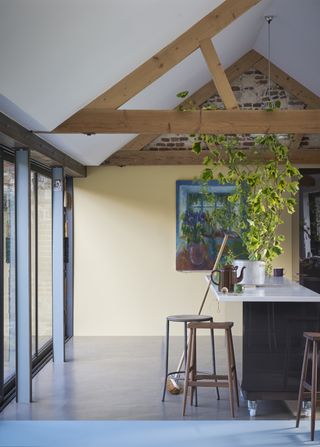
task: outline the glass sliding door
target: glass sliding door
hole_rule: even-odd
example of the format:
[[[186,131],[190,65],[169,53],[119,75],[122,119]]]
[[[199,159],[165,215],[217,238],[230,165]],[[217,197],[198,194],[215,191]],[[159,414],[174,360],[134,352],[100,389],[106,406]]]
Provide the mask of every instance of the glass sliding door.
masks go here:
[[[38,173],[37,190],[37,219],[38,229],[37,234],[38,238],[37,243],[37,262],[38,270],[37,274],[38,284],[38,310],[37,314],[38,320],[38,346],[39,350],[52,339],[52,204],[51,179]]]
[[[35,364],[43,352],[52,343],[52,188],[51,190],[52,181],[50,177],[32,170],[31,175],[31,267],[32,285],[31,289],[32,295],[32,352]]]
[[[2,225],[3,229],[3,251],[2,255],[3,263],[3,310],[4,314],[3,329],[4,334],[3,343],[3,379],[5,383],[14,376],[16,371],[15,358],[16,345],[15,340],[15,323],[16,319],[15,304],[15,167],[13,163],[3,160],[3,202],[2,217],[3,221]]]
[[[32,171],[31,174],[31,182],[30,189],[31,193],[30,200],[30,212],[31,252],[31,317],[32,339],[32,355],[35,356],[38,351],[37,328],[37,265],[36,250],[37,252],[36,244],[37,240],[36,236],[37,220],[36,203],[37,205],[37,174]]]
[[[40,369],[50,358],[52,351],[52,181],[50,171],[31,162],[30,189],[30,247],[31,269],[31,295],[32,363],[33,371]],[[5,149],[0,148],[0,406],[5,403],[14,395],[16,374],[16,243],[16,221],[15,196],[16,192],[15,175],[15,156]],[[70,307],[70,326],[68,334],[72,336],[73,277],[72,258],[69,260],[65,259],[65,283],[70,285],[69,301],[64,297]],[[69,204],[65,206],[69,213],[70,231],[65,235],[71,237],[73,207]],[[69,276],[66,273],[68,261],[70,268]],[[65,302],[65,314],[67,311],[67,307]],[[66,216],[66,230],[68,219]],[[66,278],[68,276],[69,284]]]

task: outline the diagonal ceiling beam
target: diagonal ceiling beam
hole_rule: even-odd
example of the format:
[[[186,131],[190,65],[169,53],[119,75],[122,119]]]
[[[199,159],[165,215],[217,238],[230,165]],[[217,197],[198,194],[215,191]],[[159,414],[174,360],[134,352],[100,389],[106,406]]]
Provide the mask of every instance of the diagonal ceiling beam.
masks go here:
[[[183,111],[161,110],[140,110],[89,109],[81,111],[79,118],[76,122],[68,121],[53,133],[82,133],[87,134],[102,133],[144,133],[148,134],[161,133],[207,133],[211,134],[256,133],[320,133],[320,109],[310,110],[275,110],[271,112],[264,110],[203,110]]]
[[[228,68],[226,70],[226,75],[229,81],[232,82],[253,66],[262,56],[253,50],[251,50],[244,55]],[[184,106],[186,102],[191,100],[196,106],[200,106],[209,98],[217,93],[217,90],[212,80],[211,80],[194,93],[187,99],[181,102],[175,109],[178,109]],[[135,137],[118,151],[117,152],[124,150],[134,150],[138,151],[160,136],[159,134],[149,135],[142,134]]]
[[[192,53],[199,47],[199,42],[207,38],[211,38],[217,34],[239,17],[262,0],[225,0],[224,2],[203,18],[172,42],[104,93],[88,104],[85,108],[117,108],[125,103]],[[77,119],[79,112],[70,117],[75,120]]]
[[[220,97],[225,106],[226,109],[238,109],[238,104],[234,94],[231,87],[230,83],[222,66],[219,58],[214,46],[213,45],[211,39],[208,38],[200,42],[200,48],[209,70],[213,78],[213,81]]]

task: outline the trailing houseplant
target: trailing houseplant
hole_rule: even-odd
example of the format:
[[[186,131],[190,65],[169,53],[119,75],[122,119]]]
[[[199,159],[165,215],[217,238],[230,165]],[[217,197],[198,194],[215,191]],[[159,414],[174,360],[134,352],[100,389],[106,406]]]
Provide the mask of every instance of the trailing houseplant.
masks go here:
[[[235,192],[227,198],[234,206],[234,229],[241,237],[248,254],[249,261],[265,261],[270,270],[272,260],[283,252],[284,235],[278,232],[279,227],[283,222],[282,214],[286,212],[292,214],[295,210],[296,201],[295,197],[298,191],[300,174],[298,170],[290,163],[288,149],[275,135],[262,135],[255,138],[254,142],[253,151],[257,156],[254,165],[248,158],[248,151],[239,149],[239,142],[237,137],[209,135],[194,135],[193,151],[199,154],[204,148],[208,149],[208,154],[203,161],[205,167],[200,178],[205,182],[215,179],[221,184],[231,183],[235,185]],[[268,162],[259,160],[259,152],[267,155]]]
[[[283,252],[284,235],[279,232],[279,228],[283,223],[283,213],[294,214],[296,203],[296,195],[299,189],[299,180],[301,176],[299,170],[292,165],[289,158],[289,150],[276,135],[271,134],[255,136],[250,152],[241,148],[237,136],[203,134],[191,135],[193,139],[192,150],[199,155],[205,149],[207,153],[203,160],[204,168],[200,178],[205,183],[215,179],[221,184],[235,184],[235,192],[228,197],[231,206],[228,211],[232,229],[240,236],[250,261],[262,261],[266,263],[269,273],[272,261]],[[194,104],[186,98],[180,111],[197,109]],[[265,113],[270,113],[281,106],[280,101],[268,105]],[[189,95],[186,90],[176,95],[181,98],[185,98]],[[210,104],[203,109],[215,109],[216,105]],[[255,156],[255,160],[249,159],[249,154]],[[263,160],[261,154],[265,155]]]

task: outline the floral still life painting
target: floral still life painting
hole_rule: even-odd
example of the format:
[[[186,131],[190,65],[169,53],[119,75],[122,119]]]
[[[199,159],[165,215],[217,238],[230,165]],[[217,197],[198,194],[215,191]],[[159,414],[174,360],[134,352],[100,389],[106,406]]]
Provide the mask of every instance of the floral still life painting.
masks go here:
[[[234,193],[234,185],[221,185],[217,182],[213,181],[208,182],[205,187],[202,183],[190,180],[180,180],[176,182],[176,270],[183,271],[211,270],[225,233],[229,234],[228,244],[221,262],[226,262],[226,257],[231,255],[239,259],[245,255],[241,240],[233,231],[233,220],[232,216],[236,214],[232,204],[228,201],[228,196]]]

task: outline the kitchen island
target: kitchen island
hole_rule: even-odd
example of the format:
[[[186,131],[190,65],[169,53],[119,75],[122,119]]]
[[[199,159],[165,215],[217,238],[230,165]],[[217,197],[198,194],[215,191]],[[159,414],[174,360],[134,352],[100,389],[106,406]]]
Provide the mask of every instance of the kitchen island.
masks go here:
[[[224,294],[218,291],[215,285],[211,285],[211,290],[215,298],[220,302],[243,302],[243,346],[242,379],[241,388],[244,396],[248,401],[248,406],[251,416],[255,415],[258,400],[297,400],[305,341],[303,335],[303,331],[311,331],[320,332],[320,294],[306,288],[297,283],[282,277],[268,277],[263,286],[251,287],[246,287],[242,293],[230,293]]]

